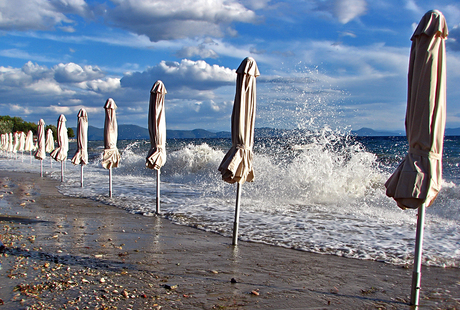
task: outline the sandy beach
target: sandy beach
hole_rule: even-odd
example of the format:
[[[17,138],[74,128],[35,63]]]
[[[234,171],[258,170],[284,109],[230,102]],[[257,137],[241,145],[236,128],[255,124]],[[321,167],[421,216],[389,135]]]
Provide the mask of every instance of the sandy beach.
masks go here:
[[[0,237],[6,248],[0,256],[0,308],[9,309],[284,309],[408,309],[412,270],[412,266],[396,266],[379,262],[350,259],[329,255],[316,254],[261,244],[242,242],[236,247],[231,246],[231,239],[190,227],[176,225],[161,217],[150,217],[129,213],[122,209],[86,199],[67,197],[60,194],[57,189],[59,182],[35,174],[0,171]],[[422,275],[421,309],[460,309],[460,268],[423,267]]]

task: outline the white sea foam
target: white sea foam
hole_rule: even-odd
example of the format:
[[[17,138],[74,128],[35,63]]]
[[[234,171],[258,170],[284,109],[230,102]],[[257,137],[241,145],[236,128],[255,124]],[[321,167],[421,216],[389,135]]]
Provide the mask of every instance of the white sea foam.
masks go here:
[[[384,183],[404,151],[397,150],[399,141],[376,141],[381,144],[388,143],[387,151],[371,153],[362,144],[327,129],[302,141],[294,137],[280,141],[272,139],[258,140],[254,162],[256,178],[254,182],[243,184],[239,233],[241,239],[314,252],[338,255],[352,258],[378,260],[396,264],[408,264],[412,262],[415,234],[416,214],[414,210],[399,210],[392,199],[385,196]],[[203,143],[192,140],[180,143],[168,140],[168,152],[166,165],[161,169],[161,206],[164,216],[179,224],[189,225],[228,236],[232,234],[236,189],[234,185],[223,182],[217,169],[226,151],[226,144],[214,141]],[[85,178],[84,188],[80,187],[80,169],[67,161],[65,182],[58,188],[63,194],[94,199],[123,208],[132,213],[153,214],[155,206],[156,172],[145,167],[145,156],[150,145],[145,141],[118,141],[122,158],[121,167],[113,169],[113,199],[108,198],[108,171],[101,167],[99,154],[101,142],[89,142],[93,160],[84,168]],[[425,265],[460,267],[460,193],[457,176],[452,173],[447,175],[444,185],[434,205],[427,209],[423,257]],[[24,161],[2,158],[0,168],[39,173],[39,163],[35,160],[30,164],[29,157],[25,154]],[[60,166],[57,162],[50,168],[49,160],[44,160],[45,176],[60,179]],[[446,172],[457,164],[457,159],[450,158],[446,165]]]

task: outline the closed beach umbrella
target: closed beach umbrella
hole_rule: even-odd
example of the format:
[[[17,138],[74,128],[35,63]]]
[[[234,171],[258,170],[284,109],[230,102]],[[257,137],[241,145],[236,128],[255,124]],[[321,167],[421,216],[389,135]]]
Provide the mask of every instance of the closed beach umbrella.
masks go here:
[[[1,134],[1,150],[5,150],[5,134]]]
[[[260,75],[256,62],[253,58],[249,57],[244,59],[237,70],[236,91],[231,121],[232,146],[223,159],[218,169],[221,172],[223,180],[229,183],[237,183],[237,196],[233,236],[233,244],[236,245],[237,241],[239,217],[239,211],[241,192],[241,186],[246,181],[250,182],[254,180],[253,163],[253,154],[255,115],[256,109],[256,77]]]
[[[37,137],[37,150],[34,155],[36,159],[40,160],[40,174],[42,178],[43,176],[43,165],[42,160],[46,157],[45,146],[45,133],[44,126],[45,128],[45,123],[43,119],[40,119],[39,124],[38,122]]]
[[[81,165],[81,187],[83,187],[83,166],[88,163],[87,142],[88,122],[88,118],[87,113],[85,109],[80,109],[80,110],[77,116],[78,117],[77,134],[77,150],[71,162],[75,165]]]
[[[30,163],[32,163],[32,152],[34,149],[33,136],[33,132],[30,130],[29,130],[26,137],[24,150],[27,152],[28,150],[30,157]]]
[[[25,134],[24,132],[20,132],[19,135],[19,146],[18,151],[23,152],[25,149]]]
[[[10,131],[8,141],[8,152],[12,153],[14,148],[13,147],[14,143],[13,136],[13,135]]]
[[[104,138],[104,145],[105,149],[103,154],[102,165],[104,168],[109,169],[109,197],[112,197],[112,168],[118,167],[121,158],[117,148],[118,127],[116,117],[116,109],[117,107],[114,100],[111,98],[109,98],[104,106],[105,110]]]
[[[400,208],[407,208],[418,209],[418,215],[411,299],[411,304],[418,305],[419,301],[421,271],[421,259],[425,208],[431,205],[441,189],[442,175],[442,153],[446,114],[446,71],[445,40],[448,35],[447,25],[444,17],[441,12],[434,10],[426,13],[422,18],[411,39],[412,43],[410,57],[408,77],[408,94],[406,116],[406,131],[409,147],[408,153],[396,170],[386,183],[386,193],[389,197],[393,197]]]
[[[49,128],[46,133],[46,137],[45,150],[47,153],[51,153],[55,148],[55,144],[54,139],[53,132],[51,128]]]
[[[54,138],[52,129],[50,127],[46,132],[46,136],[45,149],[46,153],[51,153],[55,148]],[[52,167],[52,158],[50,154],[50,167]]]
[[[157,186],[156,209],[157,214],[160,213],[160,168],[166,163],[166,152],[165,148],[166,138],[166,125],[165,121],[164,98],[167,91],[162,81],[158,80],[153,86],[150,92],[148,123],[151,147],[146,158],[146,165],[148,168],[157,170]]]
[[[21,158],[23,162],[23,154],[25,147],[25,137],[26,137],[24,132],[20,132],[19,135],[19,146],[18,151],[22,152],[21,153]]]
[[[13,152],[16,153],[17,153],[17,152],[19,148],[19,134],[18,132],[14,132],[14,137],[13,148]]]
[[[57,129],[58,139],[58,147],[49,155],[57,161],[61,162],[61,182],[65,181],[64,180],[64,162],[67,158],[68,152],[68,135],[66,125],[66,119],[62,113],[58,119]]]

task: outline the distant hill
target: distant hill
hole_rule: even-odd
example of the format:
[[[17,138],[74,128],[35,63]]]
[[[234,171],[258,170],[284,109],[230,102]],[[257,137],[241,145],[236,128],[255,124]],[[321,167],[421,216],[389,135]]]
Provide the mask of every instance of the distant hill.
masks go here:
[[[370,128],[369,128],[364,127],[360,129],[355,131],[352,130],[351,133],[352,135],[361,136],[404,136],[405,134],[405,132],[397,131],[377,131]]]
[[[446,128],[445,133],[446,136],[460,136],[460,128]]]
[[[404,136],[406,135],[405,131],[379,131],[364,127],[360,129],[355,131],[351,131],[352,134],[358,136]],[[445,132],[445,136],[460,136],[460,128],[446,128]]]
[[[213,138],[231,138],[231,133],[226,131],[214,132],[202,129],[196,129],[192,130],[167,130],[167,139],[190,139]],[[149,133],[147,128],[142,127],[135,125],[118,125],[118,140],[137,139],[149,139]],[[355,131],[351,131],[351,135],[362,136],[405,136],[405,132],[397,131],[380,131],[369,128],[362,128]],[[255,128],[255,137],[260,138],[284,136],[292,130],[268,128],[264,128]],[[88,126],[88,140],[103,140],[103,128]],[[460,128],[448,128],[445,132],[445,136],[460,136]],[[73,129],[76,134],[76,128],[73,128]]]

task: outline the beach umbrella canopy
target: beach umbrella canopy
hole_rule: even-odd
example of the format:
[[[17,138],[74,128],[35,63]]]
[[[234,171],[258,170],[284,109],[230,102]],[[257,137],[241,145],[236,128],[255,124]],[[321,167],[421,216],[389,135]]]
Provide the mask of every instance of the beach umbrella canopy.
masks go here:
[[[88,118],[87,113],[85,109],[80,109],[80,110],[77,116],[78,117],[77,132],[77,151],[72,159],[72,163],[76,165],[80,164],[85,166],[88,162],[87,144],[88,128]]]
[[[411,39],[412,43],[410,56],[408,78],[408,93],[406,115],[406,131],[409,147],[408,153],[391,177],[386,182],[386,194],[394,199],[400,208],[407,208],[418,209],[418,213],[411,295],[410,303],[418,306],[419,300],[421,277],[421,263],[425,208],[432,204],[441,189],[442,175],[442,154],[446,115],[446,69],[445,40],[449,34],[445,18],[440,11],[434,10],[426,13],[422,18]]]
[[[146,166],[151,169],[159,170],[166,162],[166,152],[165,148],[166,138],[166,129],[164,105],[164,99],[167,92],[165,87],[162,81],[158,80],[153,86],[150,92],[148,123],[151,147],[146,158]]]
[[[232,146],[225,156],[218,168],[222,175],[222,179],[227,182],[232,183],[237,182],[241,184],[247,181],[251,182],[254,178],[253,163],[252,165],[253,156],[254,130],[256,106],[256,77],[260,75],[256,62],[252,57],[247,57],[240,65],[236,72],[237,74],[236,91],[231,119],[231,126]]]
[[[66,119],[65,117],[62,113],[58,119],[57,129],[58,137],[58,147],[49,155],[57,161],[62,162],[66,160],[67,158],[69,145],[68,144],[68,135],[66,125]]]
[[[26,137],[25,145],[24,150],[29,152],[33,150],[34,149],[33,136],[33,132],[30,130],[29,130]]]
[[[43,119],[39,119],[41,120],[38,122],[37,137],[37,150],[34,155],[36,159],[41,160],[42,160],[46,157],[45,146],[45,123]]]
[[[14,143],[13,139],[13,135],[10,131],[8,141],[8,152],[13,152],[13,147]]]
[[[18,151],[19,147],[19,134],[18,132],[14,132],[14,136],[13,151],[15,154]]]
[[[387,189],[386,194],[395,199],[399,207],[416,209],[424,203],[428,206],[432,204],[441,188],[442,176],[442,154],[446,112],[446,85],[445,40],[448,34],[447,25],[443,15],[438,11],[429,11],[421,20],[412,37],[412,41],[408,77],[408,93],[406,115],[406,133],[410,149],[404,159],[385,185]]]
[[[19,146],[18,151],[23,152],[25,149],[25,134],[24,132],[20,132],[19,137]]]
[[[117,148],[118,127],[116,117],[116,109],[117,107],[114,100],[111,98],[109,98],[104,106],[105,110],[104,138],[104,145],[105,149],[103,155],[102,166],[107,169],[118,167],[121,158]]]
[[[51,153],[55,148],[55,144],[54,139],[53,132],[51,128],[49,128],[46,133],[45,151],[48,153]]]
[[[253,158],[254,130],[256,106],[256,77],[260,75],[256,62],[253,58],[249,57],[242,61],[236,72],[237,73],[236,90],[231,120],[232,147],[224,157],[218,169],[221,172],[223,180],[229,183],[237,183],[237,193],[232,244],[236,246],[237,242],[239,219],[239,215],[241,192],[241,185],[246,182],[252,182],[254,178],[253,163],[252,165]]]
[[[5,142],[5,134],[1,134],[1,144],[0,149],[4,150]]]
[[[8,133],[4,133],[3,135],[2,133],[2,150],[7,151],[8,147],[8,137],[9,137]]]

